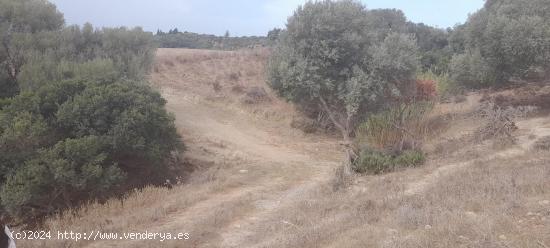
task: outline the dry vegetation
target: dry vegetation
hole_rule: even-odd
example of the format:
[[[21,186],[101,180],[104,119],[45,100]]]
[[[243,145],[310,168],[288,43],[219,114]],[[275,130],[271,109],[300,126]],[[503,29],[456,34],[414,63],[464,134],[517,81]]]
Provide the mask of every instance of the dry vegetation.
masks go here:
[[[190,232],[191,240],[183,242],[80,242],[20,242],[18,247],[319,247],[520,247],[550,248],[550,153],[549,149],[550,119],[546,117],[530,118],[519,116],[513,120],[518,130],[511,132],[517,143],[496,149],[492,144],[493,137],[478,142],[476,132],[489,123],[475,114],[481,98],[479,94],[469,95],[464,102],[434,105],[433,115],[447,122],[446,129],[422,143],[429,156],[426,165],[416,168],[403,169],[385,175],[355,177],[347,189],[334,191],[332,183],[342,154],[337,139],[319,134],[307,134],[289,127],[297,115],[291,106],[277,99],[264,85],[264,69],[268,50],[251,50],[236,52],[160,49],[152,78],[169,102],[168,107],[177,117],[177,124],[189,146],[185,156],[197,169],[173,188],[149,188],[129,194],[124,200],[113,199],[105,204],[91,204],[78,211],[50,219],[44,228],[55,230],[122,232],[137,231]],[[252,90],[265,89],[265,99],[249,105],[243,100]]]

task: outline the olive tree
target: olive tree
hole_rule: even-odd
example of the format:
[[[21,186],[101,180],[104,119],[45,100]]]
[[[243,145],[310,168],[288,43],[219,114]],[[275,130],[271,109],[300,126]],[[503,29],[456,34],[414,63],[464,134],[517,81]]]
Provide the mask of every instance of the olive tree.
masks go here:
[[[328,116],[333,124],[340,132],[347,148],[347,160],[352,161],[356,156],[351,146],[353,133],[358,123],[365,119],[368,114],[380,108],[393,99],[398,99],[407,93],[411,86],[419,63],[416,42],[410,35],[387,31],[391,29],[379,28],[380,21],[372,21],[385,17],[377,12],[374,19],[360,2],[346,0],[344,1],[329,1],[309,2],[297,9],[286,25],[287,29],[281,34],[280,41],[271,58],[269,68],[269,84],[279,95],[296,104],[303,110],[319,112]]]
[[[484,7],[470,17],[465,25],[458,28],[453,35],[452,44],[463,49],[464,53],[453,59],[455,66],[474,68],[481,64],[488,68],[485,73],[493,74],[479,80],[479,84],[473,86],[483,86],[506,83],[512,78],[525,76],[529,70],[538,67],[546,69],[550,66],[550,3],[546,0],[491,0],[486,2]],[[462,78],[466,75],[462,69],[451,69],[457,72],[454,78]],[[468,78],[476,78],[479,70],[472,70],[476,73],[471,74]],[[472,83],[459,81],[456,83]]]
[[[26,60],[27,51],[34,45],[38,33],[60,29],[64,24],[64,20],[63,15],[56,10],[55,5],[43,0],[0,0],[0,97],[6,97],[15,95],[18,91],[17,79]]]

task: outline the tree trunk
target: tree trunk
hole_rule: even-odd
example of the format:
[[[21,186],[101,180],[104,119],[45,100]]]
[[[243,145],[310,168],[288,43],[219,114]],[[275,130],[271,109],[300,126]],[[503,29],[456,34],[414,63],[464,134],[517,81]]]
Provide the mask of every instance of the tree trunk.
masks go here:
[[[345,130],[343,131],[344,149],[345,154],[344,161],[344,174],[346,177],[350,177],[353,175],[352,164],[355,160],[357,157],[352,145],[352,141],[350,137],[350,132],[349,130]]]
[[[353,175],[352,167],[352,163],[357,157],[352,145],[352,141],[350,136],[352,129],[351,121],[353,116],[349,116],[346,112],[345,118],[340,118],[343,120],[338,120],[337,115],[334,110],[333,112],[326,102],[322,97],[319,97],[320,101],[320,107],[326,112],[330,119],[336,127],[341,131],[343,140],[344,151],[343,172],[343,176],[346,181]]]

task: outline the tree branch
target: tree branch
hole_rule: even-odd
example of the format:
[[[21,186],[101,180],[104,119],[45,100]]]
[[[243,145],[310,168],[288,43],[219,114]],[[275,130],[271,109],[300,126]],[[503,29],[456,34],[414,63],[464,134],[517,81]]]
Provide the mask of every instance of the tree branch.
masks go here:
[[[320,106],[328,115],[331,120],[335,125],[338,128],[343,132],[344,132],[345,128],[341,123],[337,121],[335,115],[331,110],[326,102],[322,96],[319,96],[320,104],[321,102]]]

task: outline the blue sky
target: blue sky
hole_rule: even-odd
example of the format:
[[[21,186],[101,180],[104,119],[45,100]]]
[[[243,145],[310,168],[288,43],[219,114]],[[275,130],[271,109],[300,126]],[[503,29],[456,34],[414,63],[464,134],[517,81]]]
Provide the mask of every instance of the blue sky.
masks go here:
[[[291,15],[298,5],[302,4],[306,0],[146,0],[49,0],[57,5],[59,10],[64,13],[66,20],[68,24],[81,24],[89,22],[97,26],[140,26],[149,31],[154,31],[158,29],[167,30],[176,27],[181,31],[186,31],[222,35],[228,29],[232,35],[264,35],[274,27],[284,27],[287,17]],[[378,8],[395,8],[403,10],[409,20],[446,28],[465,21],[469,13],[473,13],[483,6],[484,0],[467,0],[453,1],[431,0],[361,0],[369,9]]]

